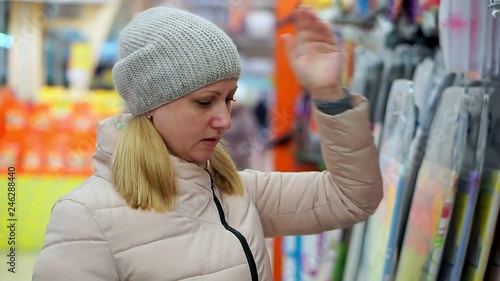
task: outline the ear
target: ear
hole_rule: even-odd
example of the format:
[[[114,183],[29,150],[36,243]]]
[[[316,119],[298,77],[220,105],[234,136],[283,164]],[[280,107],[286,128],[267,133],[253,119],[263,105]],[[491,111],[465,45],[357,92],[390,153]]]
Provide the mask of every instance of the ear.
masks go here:
[[[152,120],[152,119],[156,113],[156,108],[151,110],[147,112],[146,113],[146,114],[148,118],[148,119]]]

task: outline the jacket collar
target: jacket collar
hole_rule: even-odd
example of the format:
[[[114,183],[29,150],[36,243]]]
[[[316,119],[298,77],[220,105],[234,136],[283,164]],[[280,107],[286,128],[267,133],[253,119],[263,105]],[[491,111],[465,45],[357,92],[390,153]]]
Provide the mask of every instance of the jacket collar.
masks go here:
[[[98,121],[98,126],[96,146],[96,150],[93,156],[94,171],[95,175],[112,182],[111,157],[115,149],[118,138],[120,135],[121,131],[125,126],[133,117],[131,114],[120,114],[108,118],[99,122]],[[211,192],[210,180],[210,176],[204,169],[199,167],[195,164],[186,161],[171,154],[171,160],[176,172],[178,179],[185,180],[191,182]]]

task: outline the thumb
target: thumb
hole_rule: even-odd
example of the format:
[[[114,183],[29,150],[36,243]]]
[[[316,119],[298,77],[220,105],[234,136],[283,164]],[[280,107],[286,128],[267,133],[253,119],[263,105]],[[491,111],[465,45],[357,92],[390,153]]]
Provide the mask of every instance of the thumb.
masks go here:
[[[289,33],[285,33],[287,34],[280,35],[280,37],[284,42],[287,55],[289,59],[293,59],[297,57],[298,55],[297,45],[297,41],[294,35],[293,35]]]

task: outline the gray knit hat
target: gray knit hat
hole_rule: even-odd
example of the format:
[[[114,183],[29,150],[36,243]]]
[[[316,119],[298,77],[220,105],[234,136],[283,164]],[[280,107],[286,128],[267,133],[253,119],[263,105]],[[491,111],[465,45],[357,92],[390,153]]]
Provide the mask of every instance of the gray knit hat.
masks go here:
[[[198,16],[181,10],[164,7],[157,7],[145,11],[136,15],[120,34],[119,39],[119,59],[113,69],[113,77],[116,89],[119,94],[125,101],[132,115],[139,115],[177,99],[205,86],[222,80],[239,77],[241,69],[240,60],[236,47],[230,38],[214,24]]]

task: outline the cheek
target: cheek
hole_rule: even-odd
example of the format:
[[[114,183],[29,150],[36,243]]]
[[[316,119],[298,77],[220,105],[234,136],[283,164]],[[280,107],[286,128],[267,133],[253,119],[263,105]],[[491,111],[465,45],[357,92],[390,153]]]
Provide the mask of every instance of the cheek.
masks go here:
[[[172,125],[175,124],[171,120],[164,118],[160,119],[155,117],[155,119],[154,124],[157,130],[164,140],[165,142],[170,143],[170,141],[175,133],[176,129],[176,127]]]
[[[203,135],[203,128],[205,125],[201,119],[194,117],[189,118],[184,118],[182,120],[175,118],[171,118],[165,119],[157,124],[156,123],[157,129],[164,140],[171,148],[178,149],[183,146],[188,146],[194,141],[200,139]]]

